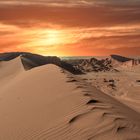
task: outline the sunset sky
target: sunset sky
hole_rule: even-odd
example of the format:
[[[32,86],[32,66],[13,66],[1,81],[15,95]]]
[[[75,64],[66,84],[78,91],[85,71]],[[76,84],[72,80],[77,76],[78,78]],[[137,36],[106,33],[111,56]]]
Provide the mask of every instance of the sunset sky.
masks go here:
[[[129,55],[140,55],[140,0],[0,0],[0,52],[26,51],[46,55],[69,56],[104,56],[112,54]]]

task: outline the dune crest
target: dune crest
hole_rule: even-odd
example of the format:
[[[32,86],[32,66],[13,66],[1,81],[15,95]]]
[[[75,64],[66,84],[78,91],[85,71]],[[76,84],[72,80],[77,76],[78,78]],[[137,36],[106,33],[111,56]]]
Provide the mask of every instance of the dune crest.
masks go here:
[[[16,58],[9,61],[0,61],[0,78],[1,80],[0,81],[8,79],[6,80],[13,80],[11,79],[21,72],[25,71],[24,70],[24,67],[21,60],[21,57],[20,56]]]

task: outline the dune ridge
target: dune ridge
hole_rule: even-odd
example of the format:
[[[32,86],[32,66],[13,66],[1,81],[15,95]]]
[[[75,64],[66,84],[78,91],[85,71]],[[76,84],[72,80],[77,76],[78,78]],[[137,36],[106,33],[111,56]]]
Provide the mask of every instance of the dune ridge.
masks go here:
[[[53,64],[49,64],[41,66],[28,70],[23,70],[23,64],[21,56],[6,62],[0,62],[0,70],[1,76],[4,72],[3,78],[7,76],[7,81],[0,80],[1,83],[0,88],[0,130],[1,133],[0,138],[2,140],[71,140],[112,140],[110,139],[119,140],[140,140],[140,114],[112,97],[105,94],[99,90],[92,86],[87,82],[79,77],[67,71],[60,67]],[[30,61],[27,65],[32,64]],[[12,75],[12,81],[11,79],[10,75]]]
[[[72,73],[75,74],[83,74],[81,70],[76,68],[71,64],[67,63],[66,62],[61,60],[59,57],[53,56],[44,56],[37,54],[35,54],[27,52],[11,52],[7,53],[0,53],[0,61],[8,61],[13,59],[17,57],[21,57],[21,60],[25,69],[25,70],[29,70],[36,67],[48,64],[54,64],[61,67],[66,70],[67,70]]]

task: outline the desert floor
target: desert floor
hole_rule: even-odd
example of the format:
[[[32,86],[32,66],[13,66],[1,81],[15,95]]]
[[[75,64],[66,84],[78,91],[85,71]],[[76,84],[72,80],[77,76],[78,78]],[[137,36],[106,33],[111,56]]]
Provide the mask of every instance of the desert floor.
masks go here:
[[[139,88],[139,82],[137,82],[139,73],[129,74],[126,72],[119,74],[114,73],[96,74],[80,76],[76,76],[68,72],[57,66],[51,64],[38,67],[25,71],[21,61],[20,56],[10,61],[4,62],[0,62],[0,140],[113,140],[140,140],[140,124],[139,103],[140,95],[138,94]],[[116,87],[112,88],[117,88],[116,93],[111,90],[113,89],[105,89],[108,84],[108,80],[114,79]],[[101,92],[98,86],[102,87]],[[102,80],[107,78],[107,82]],[[118,83],[115,81],[120,80]],[[110,93],[106,92],[110,91]]]

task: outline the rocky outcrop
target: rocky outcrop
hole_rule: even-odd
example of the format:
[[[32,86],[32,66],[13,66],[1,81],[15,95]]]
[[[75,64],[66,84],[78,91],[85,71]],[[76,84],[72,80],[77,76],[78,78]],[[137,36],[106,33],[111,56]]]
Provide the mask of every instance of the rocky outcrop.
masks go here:
[[[114,69],[111,64],[111,60],[107,58],[105,59],[99,60],[95,58],[90,58],[92,59],[87,59],[75,60],[75,62],[70,60],[69,63],[73,64],[75,68],[79,69],[83,72],[93,72],[91,71],[98,72],[113,71],[118,71]],[[68,60],[67,61],[68,63]]]
[[[132,67],[140,64],[140,59],[137,59],[129,58],[117,55],[111,55],[111,56],[105,59],[101,59],[101,60],[95,58],[87,59],[70,60],[66,60],[66,62],[71,64],[76,68],[86,73],[87,72],[101,72],[112,71],[117,72],[121,69],[117,69],[121,67],[126,68],[130,67],[130,68]]]
[[[113,59],[119,62],[124,62],[132,60],[131,58],[123,57],[125,56],[115,55],[111,55],[111,59]]]

